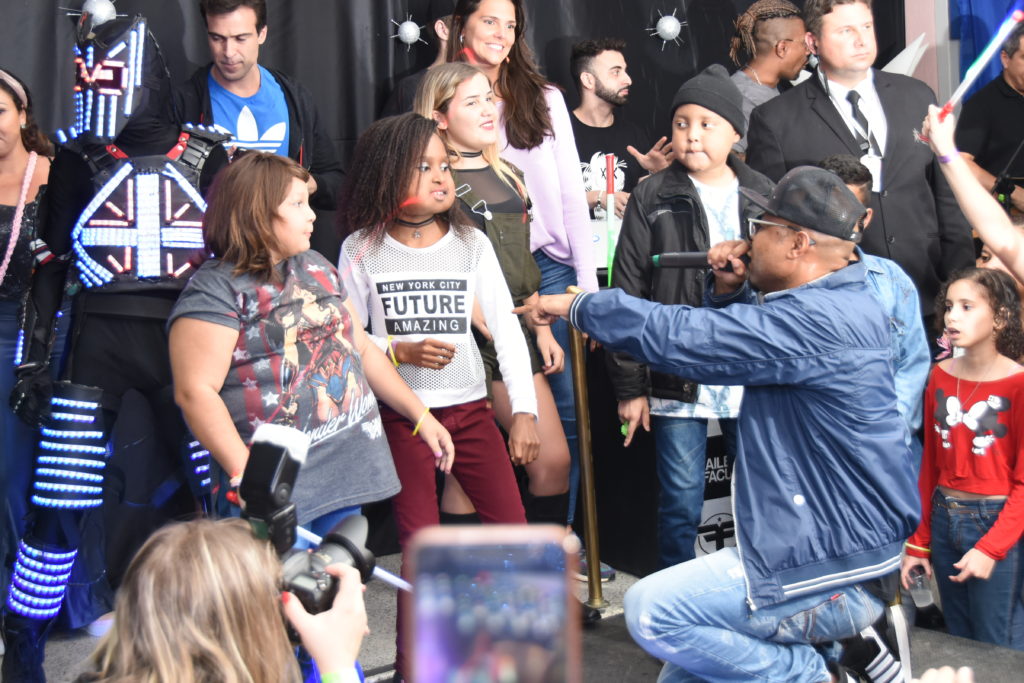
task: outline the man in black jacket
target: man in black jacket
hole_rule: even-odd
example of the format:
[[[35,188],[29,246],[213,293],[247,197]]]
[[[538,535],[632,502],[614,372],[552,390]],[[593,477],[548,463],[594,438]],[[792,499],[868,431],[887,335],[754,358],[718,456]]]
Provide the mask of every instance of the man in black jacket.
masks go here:
[[[743,238],[747,230],[742,217],[748,201],[738,192],[741,186],[767,196],[773,184],[729,152],[745,130],[741,93],[722,66],[714,65],[681,86],[672,103],[672,145],[675,161],[637,186],[627,204],[615,256],[612,284],[631,295],[665,304],[701,305],[705,270],[653,268],[652,255],[669,251],[707,251],[714,243]],[[637,427],[653,427],[660,487],[658,531],[659,563],[664,568],[695,558],[694,543],[703,502],[706,443],[709,417],[719,419],[726,438],[726,448],[734,453],[735,422],[741,395],[740,387],[702,386],[673,375],[660,373],[622,352],[607,355],[610,375],[618,401],[618,415],[627,428],[627,447]]]
[[[193,123],[216,127],[234,135],[234,146],[274,152],[294,159],[313,174],[310,183],[311,204],[315,209],[332,210],[336,209],[336,195],[343,173],[333,144],[320,122],[315,103],[308,90],[288,75],[258,65],[259,47],[267,40],[266,0],[200,0],[200,10],[206,23],[208,40],[213,59],[212,63],[196,71],[188,81],[177,88],[174,95],[174,113],[177,124]]]
[[[925,84],[913,78],[872,70],[877,51],[870,0],[808,0],[803,7],[809,50],[819,58],[818,74],[784,94],[754,109],[749,122],[747,164],[775,180],[796,166],[812,165],[829,154],[854,154],[871,172],[875,181],[870,205],[875,215],[871,230],[866,232],[862,246],[866,252],[896,261],[913,280],[919,292],[923,312],[931,310],[939,285],[953,272],[974,262],[970,230],[929,148],[916,140],[915,133],[929,105],[936,97]]]

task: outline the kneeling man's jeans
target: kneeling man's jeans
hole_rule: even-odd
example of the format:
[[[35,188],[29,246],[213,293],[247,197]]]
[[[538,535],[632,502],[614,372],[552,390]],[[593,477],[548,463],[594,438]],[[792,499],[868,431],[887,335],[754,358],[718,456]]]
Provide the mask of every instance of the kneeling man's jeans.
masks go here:
[[[630,634],[648,653],[666,661],[658,682],[709,681],[786,681],[816,683],[831,680],[824,660],[811,644],[851,637],[876,621],[884,611],[884,603],[856,585],[837,588],[751,611],[747,604],[744,577],[736,548],[729,548],[658,572],[636,583],[625,595],[625,614]]]

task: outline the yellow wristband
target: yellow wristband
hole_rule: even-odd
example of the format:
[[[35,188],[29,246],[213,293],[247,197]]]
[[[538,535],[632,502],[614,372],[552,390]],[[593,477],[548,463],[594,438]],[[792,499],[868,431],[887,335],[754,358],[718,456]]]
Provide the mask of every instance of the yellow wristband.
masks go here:
[[[413,437],[417,435],[420,429],[425,418],[429,413],[429,408],[425,408],[423,412],[416,423],[412,433]]]
[[[398,368],[400,364],[396,357],[395,348],[392,334],[387,337],[388,355],[391,361],[396,368]]]
[[[930,548],[927,548],[915,545],[905,541],[905,547],[911,549],[921,552],[928,553],[930,554],[931,552]]]

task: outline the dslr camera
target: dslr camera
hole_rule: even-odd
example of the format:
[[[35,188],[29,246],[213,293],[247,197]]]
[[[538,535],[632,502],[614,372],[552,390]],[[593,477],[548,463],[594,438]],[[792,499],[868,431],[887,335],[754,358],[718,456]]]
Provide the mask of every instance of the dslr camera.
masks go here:
[[[342,520],[323,539],[319,546],[311,551],[293,549],[296,540],[297,514],[291,495],[299,471],[305,460],[310,441],[302,431],[282,425],[262,424],[254,433],[249,457],[239,488],[244,518],[248,520],[256,536],[271,542],[282,561],[283,588],[296,596],[309,613],[315,614],[330,609],[338,588],[337,579],[325,571],[330,564],[347,564],[358,570],[364,584],[370,579],[375,567],[375,556],[365,547],[368,531],[368,521],[361,515],[352,515]]]

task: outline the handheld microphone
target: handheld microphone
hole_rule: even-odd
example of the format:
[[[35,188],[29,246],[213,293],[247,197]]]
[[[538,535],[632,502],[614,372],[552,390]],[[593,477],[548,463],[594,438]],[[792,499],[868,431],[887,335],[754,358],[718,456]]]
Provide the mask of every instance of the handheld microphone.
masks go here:
[[[294,545],[297,516],[295,505],[290,499],[299,470],[306,458],[310,441],[308,436],[299,430],[286,426],[267,423],[259,426],[254,433],[248,460],[239,488],[239,494],[244,502],[244,513],[251,523],[255,536],[270,540],[279,554],[284,553]]]
[[[707,261],[707,252],[666,252],[652,256],[652,262],[655,268],[678,268],[706,269],[711,268]],[[749,264],[750,260],[748,252],[739,257],[743,263]],[[733,268],[730,261],[721,271],[732,272]]]

